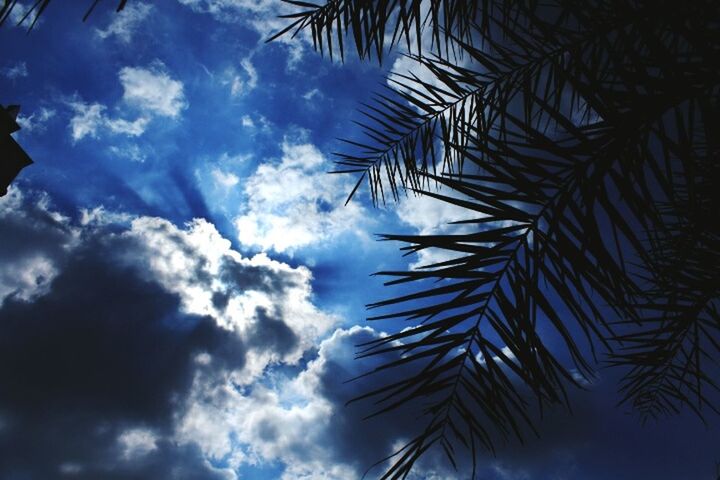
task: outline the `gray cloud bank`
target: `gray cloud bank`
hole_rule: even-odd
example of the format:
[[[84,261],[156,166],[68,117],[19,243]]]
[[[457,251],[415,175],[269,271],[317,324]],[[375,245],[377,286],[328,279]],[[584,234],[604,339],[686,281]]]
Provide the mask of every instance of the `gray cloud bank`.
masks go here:
[[[196,220],[180,228],[161,218],[135,216],[96,209],[70,217],[55,210],[45,195],[13,189],[0,203],[0,421],[0,479],[225,479],[252,478],[247,469],[269,469],[278,479],[355,479],[423,424],[411,410],[365,421],[371,405],[361,403],[344,406],[348,399],[390,377],[371,377],[359,383],[342,383],[389,358],[360,362],[354,360],[355,346],[379,335],[369,327],[338,328],[340,319],[318,309],[312,302],[312,274],[306,267],[292,267],[263,255],[245,258],[208,221]],[[524,447],[512,443],[500,448],[497,457],[481,457],[481,479],[561,479],[712,478],[715,459],[707,457],[717,433],[683,417],[643,429],[613,406],[612,381],[602,380],[589,393],[576,395],[574,416],[552,411],[539,426],[543,436]],[[447,467],[438,451],[419,464],[413,479],[467,478]],[[693,449],[692,441],[706,446]]]

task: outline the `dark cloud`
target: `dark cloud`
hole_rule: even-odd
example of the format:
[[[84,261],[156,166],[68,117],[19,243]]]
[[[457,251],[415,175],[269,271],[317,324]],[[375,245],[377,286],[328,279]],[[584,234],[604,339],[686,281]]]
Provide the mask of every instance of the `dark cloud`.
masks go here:
[[[298,282],[297,279],[290,275],[286,276],[275,274],[265,266],[249,265],[245,265],[230,261],[223,264],[220,269],[219,276],[222,281],[227,285],[228,290],[227,294],[237,293],[247,290],[256,290],[269,293],[282,291],[297,286]]]
[[[295,349],[298,343],[298,337],[286,323],[279,319],[275,318],[271,315],[263,307],[256,310],[257,321],[253,325],[248,335],[248,344],[265,349],[274,351],[283,354],[287,353]]]
[[[597,382],[585,391],[570,389],[572,412],[562,407],[546,409],[541,416],[536,410],[534,414],[539,437],[527,430],[522,443],[515,439],[503,440],[498,437],[496,454],[481,451],[478,460],[478,478],[485,480],[536,480],[581,478],[585,480],[629,480],[649,478],[666,480],[689,479],[714,480],[715,462],[720,458],[718,430],[704,426],[700,420],[686,412],[682,415],[642,426],[637,415],[632,415],[627,406],[617,406],[618,397],[616,392],[618,372],[603,370]],[[398,441],[419,433],[425,424],[417,409],[400,409],[369,420],[361,419],[376,407],[369,401],[344,407],[347,400],[391,380],[397,381],[403,372],[368,377],[361,382],[342,382],[393,358],[387,355],[370,361],[353,359],[352,354],[356,345],[377,337],[370,329],[356,329],[349,333],[339,336],[321,349],[322,365],[318,372],[320,395],[333,404],[336,413],[330,420],[322,440],[331,448],[336,461],[353,465],[359,473],[394,450]],[[413,479],[435,478],[450,479],[468,479],[472,462],[467,456],[460,455],[459,470],[452,469],[440,447],[429,451],[417,465]],[[376,478],[382,467],[376,467],[367,478]],[[528,412],[535,411],[530,403]]]
[[[76,233],[63,217],[48,211],[43,205],[47,200],[43,195],[33,195],[26,199],[17,189],[13,188],[0,204],[0,237],[2,244],[0,251],[0,306],[5,297],[29,298],[45,288],[64,261],[68,250],[75,242]]]
[[[9,278],[29,265],[36,270],[13,286],[0,288],[0,466],[0,479],[101,478],[105,479],[160,478],[196,479],[235,478],[235,474],[208,459],[217,458],[203,439],[181,433],[196,421],[191,410],[196,399],[211,398],[214,390],[232,392],[236,385],[253,381],[268,363],[295,361],[334,320],[310,304],[310,273],[263,257],[242,259],[208,222],[194,221],[183,230],[160,218],[135,218],[99,210],[79,223],[52,210],[42,197],[17,192],[0,202],[0,232],[12,240],[5,243],[0,278]],[[39,286],[36,277],[47,271]]]
[[[353,357],[358,345],[377,338],[377,333],[368,328],[356,328],[346,331],[339,331],[331,338],[324,343],[320,351],[320,361],[317,373],[319,382],[317,394],[332,404],[335,413],[329,421],[323,440],[324,444],[329,446],[335,461],[353,466],[357,472],[363,473],[375,463],[389,454],[397,447],[397,442],[416,431],[417,425],[417,412],[410,409],[399,409],[384,415],[368,418],[364,418],[378,410],[372,401],[347,402],[359,395],[388,382],[397,381],[395,375],[402,372],[386,372],[366,377],[356,381],[348,381],[382,364],[399,358],[396,354],[385,354],[381,356],[360,361]],[[373,478],[380,470],[375,468],[369,478]]]
[[[167,433],[175,410],[191,384],[194,355],[207,350],[233,367],[242,366],[243,348],[236,335],[217,326],[211,319],[179,313],[179,299],[156,284],[139,277],[133,270],[114,263],[105,243],[89,242],[67,258],[67,267],[53,280],[49,292],[33,302],[9,299],[0,311],[1,334],[0,339],[0,408],[7,422],[0,436],[0,478],[26,471],[36,478],[55,478],[61,465],[69,462],[80,465],[91,476],[108,467],[103,458],[110,464],[117,453],[116,439],[124,428],[141,425]],[[103,478],[153,478],[129,471],[128,475],[103,473]],[[179,478],[198,478],[184,472]]]
[[[307,332],[317,322],[331,323],[307,301],[310,273],[265,259],[242,259],[204,223],[183,231],[160,219],[147,219],[129,227],[99,223],[82,227],[48,210],[42,202],[15,199],[16,208],[0,210],[0,231],[7,236],[0,273],[19,269],[17,258],[40,259],[52,266],[44,287],[28,297],[9,293],[0,307],[0,478],[6,480],[72,478],[114,480],[169,478],[206,480],[234,477],[216,466],[231,458],[259,458],[261,465],[284,465],[283,478],[355,478],[425,425],[417,410],[405,408],[363,421],[376,407],[364,401],[345,405],[349,399],[402,376],[404,372],[386,371],[347,384],[349,379],[398,357],[392,354],[359,361],[354,358],[356,346],[379,335],[368,327],[337,331],[317,348],[320,329]],[[586,392],[572,392],[573,416],[560,409],[547,411],[538,425],[541,438],[526,437],[526,446],[514,441],[499,445],[496,458],[488,453],[479,458],[481,478],[488,480],[581,478],[585,480],[655,478],[662,480],[710,479],[714,469],[713,445],[717,445],[717,430],[703,429],[699,421],[685,416],[640,428],[637,420],[616,407],[615,379],[603,371],[603,378]],[[469,459],[462,460],[460,473],[450,470],[441,449],[434,449],[418,464],[414,478],[464,478]],[[245,379],[246,365],[275,365],[277,376]],[[137,445],[122,443],[128,432],[141,432]],[[256,301],[237,308],[248,291]],[[186,313],[194,308],[225,318]],[[380,468],[371,471],[368,478],[376,478]]]
[[[89,479],[137,479],[160,478],[199,479],[229,478],[208,463],[197,446],[171,443],[174,414],[182,407],[196,371],[196,356],[206,352],[213,356],[215,368],[242,369],[246,349],[236,333],[218,326],[211,317],[181,313],[181,299],[125,260],[132,255],[133,243],[100,228],[84,230],[30,197],[17,196],[2,205],[0,230],[3,240],[0,268],[6,279],[19,258],[40,259],[54,268],[45,290],[28,299],[10,293],[0,307],[0,476],[3,480],[72,478]],[[143,428],[156,439],[156,446],[136,458],[127,459],[119,437],[128,430]]]
[[[3,247],[0,251],[0,263],[16,260],[19,256],[33,254],[39,250],[56,258],[61,256],[67,243],[71,236],[71,230],[68,225],[54,217],[46,210],[33,203],[28,203],[26,208],[21,212],[3,215],[3,221],[0,225],[0,236],[3,240]],[[10,204],[5,208],[12,208],[16,206]]]

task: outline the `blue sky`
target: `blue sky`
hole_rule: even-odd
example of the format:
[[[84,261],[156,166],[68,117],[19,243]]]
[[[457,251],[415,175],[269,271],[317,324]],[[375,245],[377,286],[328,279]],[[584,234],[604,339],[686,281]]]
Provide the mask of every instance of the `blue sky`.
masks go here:
[[[144,2],[131,0],[120,15],[100,6],[86,24],[81,22],[85,2],[53,3],[32,32],[7,24],[0,29],[0,104],[21,104],[17,140],[37,163],[25,170],[0,205],[0,329],[0,478],[354,479],[416,429],[416,419],[404,414],[362,422],[363,405],[343,406],[347,400],[379,379],[347,384],[342,382],[375,365],[353,360],[355,345],[398,326],[366,323],[364,305],[390,295],[373,271],[408,267],[419,259],[400,257],[396,245],[374,241],[374,232],[435,232],[462,212],[426,199],[411,199],[389,209],[373,209],[365,191],[343,208],[353,178],[325,174],[332,169],[332,152],[343,148],[337,138],[359,136],[357,106],[383,83],[386,69],[348,57],[343,65],[318,56],[303,36],[267,44],[263,40],[283,23],[274,17],[283,9],[277,0],[175,0]],[[711,479],[716,466],[718,431],[689,415],[643,426],[624,407],[616,408],[615,373],[603,369],[589,391],[574,393],[575,415],[552,411],[539,427],[544,436],[523,447],[511,443],[481,459],[481,472],[487,479]],[[463,479],[432,453],[418,467],[414,478]],[[404,61],[391,56],[385,67],[404,68]]]

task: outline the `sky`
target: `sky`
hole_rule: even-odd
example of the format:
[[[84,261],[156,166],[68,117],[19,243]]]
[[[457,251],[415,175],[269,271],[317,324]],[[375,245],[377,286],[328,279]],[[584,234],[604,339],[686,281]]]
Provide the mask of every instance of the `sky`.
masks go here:
[[[49,479],[355,479],[417,431],[418,420],[408,412],[363,421],[372,405],[345,402],[389,377],[369,377],[359,382],[345,382],[387,359],[355,360],[356,345],[402,326],[366,321],[365,304],[393,295],[372,272],[413,267],[430,257],[402,257],[397,245],[376,241],[376,233],[427,233],[447,230],[446,222],[463,218],[459,209],[425,198],[409,198],[385,208],[373,208],[365,190],[344,207],[353,177],[327,174],[343,138],[358,137],[358,107],[383,85],[388,69],[404,70],[408,61],[394,53],[380,66],[347,56],[344,63],[320,57],[304,35],[266,43],[264,39],[283,25],[280,0],[131,0],[120,14],[102,3],[86,23],[81,22],[86,4],[54,1],[31,33],[14,22],[0,27],[0,105],[21,104],[17,140],[36,162],[24,170],[0,204],[0,479]],[[617,407],[616,372],[602,369],[586,391],[572,392],[573,414],[551,410],[539,425],[542,436],[522,446],[512,441],[479,458],[480,478],[491,480],[628,479],[714,479],[719,458],[717,421],[706,425],[689,414],[643,425],[625,406]],[[432,450],[417,466],[411,479],[467,479],[467,472],[455,471]]]

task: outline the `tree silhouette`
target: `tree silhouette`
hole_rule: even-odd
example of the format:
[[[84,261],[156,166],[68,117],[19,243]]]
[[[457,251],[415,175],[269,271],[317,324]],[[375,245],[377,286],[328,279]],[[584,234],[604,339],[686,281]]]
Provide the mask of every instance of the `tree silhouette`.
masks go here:
[[[52,0],[34,0],[29,7],[26,8],[22,5],[18,5],[18,0],[3,0],[2,6],[0,6],[0,26],[8,20],[13,11],[18,11],[23,8],[26,10],[20,12],[18,24],[23,24],[27,19],[32,19],[29,26],[29,30],[33,29],[41,15],[44,13]],[[88,0],[89,6],[83,18],[83,21],[87,20],[101,0]],[[126,5],[127,0],[117,0],[117,4],[116,11],[122,11]]]
[[[373,399],[376,416],[399,408],[418,409],[426,423],[393,458],[382,478],[406,478],[416,461],[434,444],[442,448],[454,466],[462,448],[475,460],[478,445],[493,450],[497,436],[522,435],[534,423],[527,404],[568,403],[566,388],[592,377],[594,359],[625,369],[620,388],[622,401],[637,409],[643,421],[689,408],[702,417],[708,409],[717,413],[715,372],[720,344],[720,233],[719,156],[720,72],[712,62],[720,53],[720,4],[712,1],[685,2],[620,0],[573,2],[426,0],[386,1],[332,0],[320,5],[294,0],[283,0],[299,9],[274,37],[309,30],[316,50],[343,59],[350,44],[361,58],[383,60],[385,48],[403,44],[424,75],[398,72],[365,110],[364,138],[347,140],[348,150],[338,154],[338,173],[359,175],[349,200],[365,180],[375,203],[411,192],[464,208],[468,216],[457,233],[432,235],[382,235],[383,239],[403,242],[408,253],[434,248],[455,256],[408,272],[379,272],[392,278],[386,284],[417,282],[415,292],[369,305],[390,310],[369,319],[407,319],[413,326],[361,346],[359,358],[395,352],[397,359],[374,370],[403,369],[396,379],[354,400]]]

